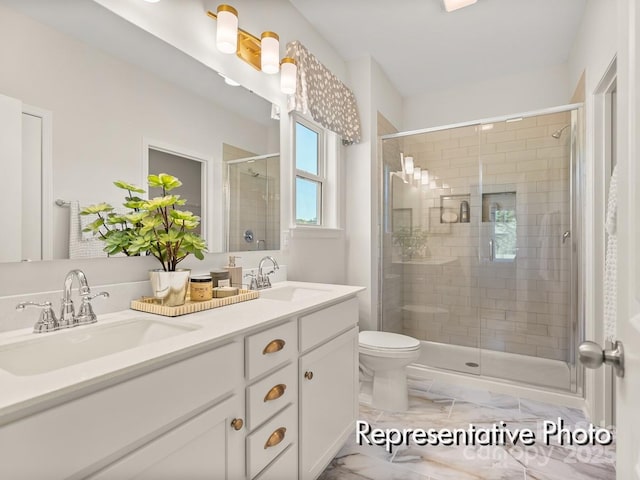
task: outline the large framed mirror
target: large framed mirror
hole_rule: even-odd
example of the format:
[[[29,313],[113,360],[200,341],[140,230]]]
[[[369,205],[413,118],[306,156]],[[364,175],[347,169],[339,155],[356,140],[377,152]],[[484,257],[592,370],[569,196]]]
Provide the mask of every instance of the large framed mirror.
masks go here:
[[[227,185],[227,161],[239,159],[228,155],[230,146],[253,157],[272,156],[269,175],[280,174],[273,164],[279,153],[280,121],[272,116],[272,104],[242,86],[230,86],[221,75],[180,51],[92,2],[68,15],[68,7],[42,1],[1,0],[0,15],[3,19],[0,37],[3,46],[3,72],[0,78],[0,113],[4,136],[0,133],[0,148],[12,165],[7,167],[12,179],[11,197],[15,199],[15,228],[10,228],[0,262],[96,257],[104,256],[100,244],[83,232],[79,208],[104,201],[118,207],[122,202],[122,194],[113,184],[117,179],[144,186],[147,174],[161,168],[185,181],[179,192],[194,212],[202,215],[202,231],[211,252],[222,252],[235,245],[230,242]],[[269,205],[278,214],[265,216],[264,230],[279,239],[279,206]],[[269,182],[269,195],[278,198],[279,179]],[[261,243],[242,246],[251,249],[266,249],[266,233]],[[253,184],[246,182],[235,185],[234,195],[254,195],[236,190]],[[268,249],[279,249],[278,239],[268,243]],[[2,113],[5,103],[12,105]]]

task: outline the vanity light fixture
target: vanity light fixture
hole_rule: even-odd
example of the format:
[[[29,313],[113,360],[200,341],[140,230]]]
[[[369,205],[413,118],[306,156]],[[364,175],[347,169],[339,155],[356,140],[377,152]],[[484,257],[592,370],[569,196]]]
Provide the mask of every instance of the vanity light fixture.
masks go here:
[[[280,66],[281,74],[280,83],[281,81],[281,91],[288,95],[295,94],[297,86],[297,67],[296,63],[294,59],[290,57],[284,57],[281,62]]]
[[[429,186],[430,183],[429,172],[427,169],[423,169],[421,172],[421,185],[425,186]]]
[[[231,54],[236,52],[238,41],[238,11],[230,5],[222,4],[217,7],[217,17],[216,45],[219,51],[226,54]]]
[[[413,178],[414,180],[419,181],[421,180],[421,168],[419,167],[414,167]]]
[[[413,175],[414,171],[414,162],[413,157],[409,156],[405,156],[407,157],[404,157],[404,173],[409,176]]]
[[[261,39],[261,69],[264,73],[271,74],[275,74],[280,70],[279,53],[279,36],[275,33],[270,31],[262,32]]]
[[[286,94],[295,94],[297,78],[297,67],[294,59],[286,57],[280,62],[279,58],[279,36],[274,32],[268,31],[262,32],[261,39],[238,27],[238,12],[233,6],[222,4],[217,7],[216,13],[206,11],[209,17],[217,20],[216,45],[221,52],[230,54],[235,53],[241,59],[256,69],[268,74],[275,74],[281,71],[281,91]]]
[[[445,9],[447,12],[451,12],[471,5],[476,3],[478,0],[443,0]]]

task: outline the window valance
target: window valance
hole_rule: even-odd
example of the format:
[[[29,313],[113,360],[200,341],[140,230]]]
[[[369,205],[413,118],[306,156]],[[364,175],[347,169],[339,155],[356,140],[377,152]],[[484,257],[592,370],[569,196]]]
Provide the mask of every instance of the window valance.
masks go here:
[[[308,114],[321,125],[341,136],[343,143],[348,144],[359,143],[361,136],[361,128],[356,99],[352,91],[342,82],[310,52],[299,41],[294,41],[287,44],[286,55],[295,59],[297,64],[297,89],[295,95],[291,95],[289,101],[289,110]]]

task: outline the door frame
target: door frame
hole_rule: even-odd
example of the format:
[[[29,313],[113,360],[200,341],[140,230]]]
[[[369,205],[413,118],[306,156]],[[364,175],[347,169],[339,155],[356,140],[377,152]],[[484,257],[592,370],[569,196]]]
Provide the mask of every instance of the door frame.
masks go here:
[[[54,203],[53,196],[53,112],[51,111],[23,103],[22,106],[22,114],[30,115],[41,119],[42,124],[41,139],[42,156],[41,161],[41,235],[42,260],[53,260],[53,207]]]
[[[591,233],[593,240],[593,250],[592,295],[587,296],[591,301],[592,320],[587,322],[587,338],[592,339],[601,345],[605,345],[604,320],[604,264],[606,248],[605,222],[608,193],[608,184],[611,174],[612,155],[611,147],[614,140],[611,136],[611,94],[617,86],[618,73],[617,58],[614,56],[594,91],[594,150],[593,177],[593,229]],[[586,371],[586,398],[593,422],[611,426],[614,416],[614,379],[610,368]]]
[[[158,140],[144,137],[142,144],[142,162],[141,181],[145,186],[149,172],[149,153],[150,149],[189,159],[201,163],[201,227],[202,235],[206,242],[209,252],[222,252],[224,247],[224,233],[218,227],[223,224],[224,212],[223,202],[214,202],[214,196],[209,192],[222,191],[223,186],[222,177],[222,165],[220,160],[206,154]]]

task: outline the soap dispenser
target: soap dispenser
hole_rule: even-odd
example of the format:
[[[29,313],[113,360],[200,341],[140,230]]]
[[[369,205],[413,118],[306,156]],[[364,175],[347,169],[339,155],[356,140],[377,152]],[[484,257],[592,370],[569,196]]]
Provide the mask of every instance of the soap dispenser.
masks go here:
[[[228,259],[228,264],[225,268],[229,273],[229,279],[232,287],[242,288],[242,266],[236,266],[236,259],[242,258],[238,256],[230,255]]]

